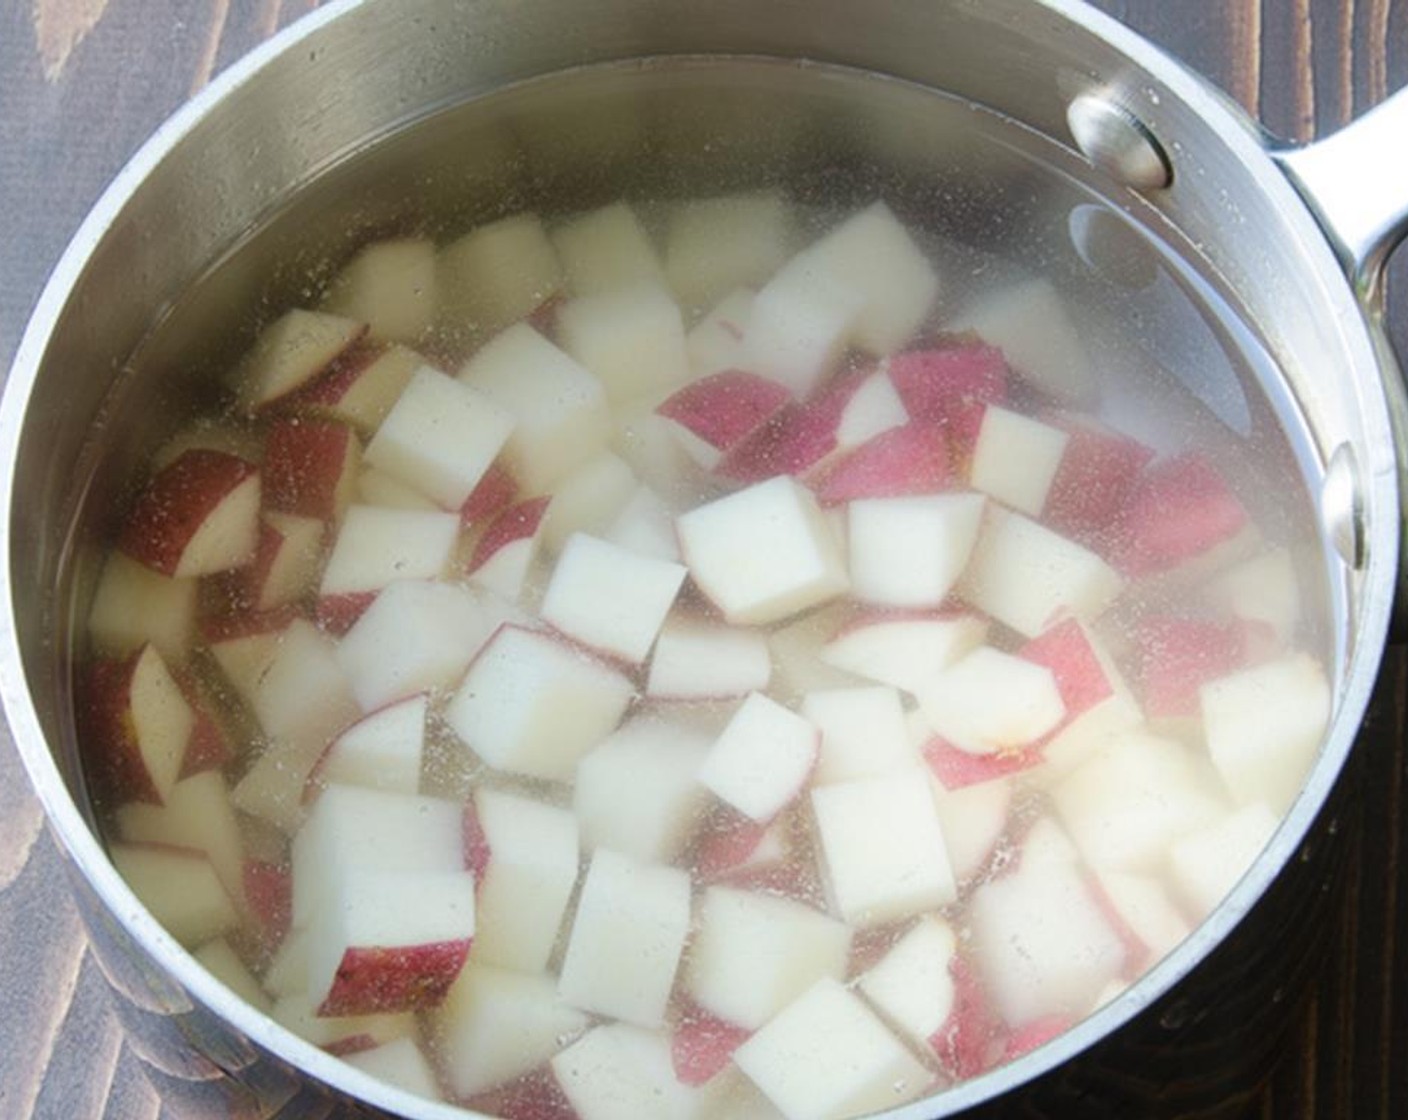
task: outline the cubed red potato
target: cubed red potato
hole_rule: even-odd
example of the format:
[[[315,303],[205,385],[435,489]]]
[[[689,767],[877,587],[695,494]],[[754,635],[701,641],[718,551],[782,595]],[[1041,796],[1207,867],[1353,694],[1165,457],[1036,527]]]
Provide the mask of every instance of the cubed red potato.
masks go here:
[[[1277,812],[1286,812],[1300,791],[1306,774],[1321,746],[1334,701],[1324,668],[1308,654],[1298,652],[1218,678],[1203,685],[1199,694],[1208,754],[1235,802],[1242,806],[1262,801]]]
[[[766,824],[799,795],[815,767],[822,733],[815,724],[756,691],[747,696],[712,745],[697,772],[699,782],[727,804],[753,821]]]
[[[683,201],[671,207],[666,228],[665,271],[671,287],[685,308],[704,309],[740,287],[761,285],[784,263],[793,240],[792,220],[786,199],[778,191],[762,191]]]
[[[261,486],[259,469],[242,458],[222,452],[194,449],[182,454],[148,481],[125,520],[117,542],[121,551],[167,577],[184,578],[208,575],[244,565],[252,560],[258,543]]]
[[[853,926],[866,927],[898,920],[954,902],[957,892],[934,803],[922,765],[909,769],[813,789],[811,796],[829,897],[834,910]]]
[[[823,466],[809,483],[823,506],[834,506],[860,499],[886,498],[920,494],[936,494],[953,488],[953,476],[946,440],[941,426],[927,422],[913,422],[889,428],[857,446],[847,454]]]
[[[475,958],[479,962],[531,974],[547,968],[578,874],[580,844],[578,819],[570,811],[511,793],[480,786],[465,809],[466,859],[478,883]]]
[[[972,755],[1002,754],[1031,746],[1057,727],[1067,713],[1053,673],[1044,666],[988,646],[979,646],[942,672],[934,675],[918,694],[920,708],[929,726],[948,743]]]
[[[1183,835],[1170,846],[1167,864],[1175,895],[1187,914],[1196,922],[1210,914],[1229,894],[1250,868],[1274,835],[1280,822],[1275,812],[1263,802],[1251,802],[1197,830]]]
[[[1096,372],[1071,313],[1052,280],[1037,277],[982,293],[959,310],[948,323],[951,330],[970,331],[1002,351],[1013,372],[1046,397],[1066,405],[1088,405],[1097,387]]]
[[[373,710],[333,738],[309,781],[319,785],[334,783],[413,794],[419,790],[425,739],[425,727],[428,704],[426,694],[420,693]]]
[[[350,506],[335,537],[319,586],[318,618],[334,633],[345,633],[376,598],[376,594],[394,582],[406,580],[432,580],[447,572],[460,531],[460,520],[454,513],[390,509],[361,505]]]
[[[739,288],[725,296],[686,334],[686,349],[689,360],[691,380],[739,368],[744,358],[743,342],[755,293],[753,288]]]
[[[287,866],[247,858],[243,865],[242,886],[256,930],[263,944],[283,950],[289,941],[292,910],[292,878]],[[275,997],[307,986],[303,975],[283,989],[276,983],[273,961],[279,958],[277,952],[264,976],[266,989]],[[305,972],[305,963],[287,962],[288,972]]]
[[[760,624],[777,621],[843,593],[849,587],[841,547],[810,494],[791,478],[778,477],[693,509],[676,519],[681,549],[693,580],[732,624]]]
[[[506,624],[496,632],[475,659],[445,713],[449,726],[468,747],[496,769],[558,781],[570,780],[580,757],[603,740],[617,725],[635,691],[632,683],[618,672],[551,635]]]
[[[825,978],[799,997],[734,1052],[734,1062],[787,1117],[815,1117],[835,1120],[895,1107],[924,1094],[936,1078],[922,1065],[859,996],[834,979]]]
[[[563,278],[560,263],[537,214],[520,213],[479,226],[440,250],[437,260],[437,286],[441,324],[452,333],[486,337],[527,316],[563,289]]]
[[[1217,578],[1210,590],[1212,600],[1246,625],[1269,636],[1268,651],[1284,648],[1291,640],[1302,616],[1302,597],[1294,559],[1286,547],[1272,547],[1233,567]]]
[[[603,847],[594,852],[585,878],[559,976],[558,992],[567,1003],[591,1014],[611,1016],[640,1027],[661,1028],[690,923],[690,880],[684,870],[641,862]]]
[[[580,464],[604,450],[612,432],[605,387],[591,372],[526,324],[519,323],[492,339],[469,359],[458,372],[457,379],[487,396],[514,417],[515,425],[504,449],[504,462],[525,492],[537,494],[552,488]]]
[[[115,868],[139,900],[170,935],[187,948],[194,948],[237,927],[240,919],[237,907],[221,883],[210,862],[203,853],[156,844],[120,844],[111,847],[109,854]]]
[[[379,1080],[428,1100],[441,1100],[442,1096],[434,1070],[421,1048],[412,1038],[406,1037],[341,1056],[343,1061]]]
[[[225,937],[221,936],[207,942],[194,951],[192,955],[212,976],[226,986],[234,994],[255,1008],[266,1013],[272,1009],[272,1002],[256,978]]]
[[[664,280],[663,269],[650,238],[631,206],[627,202],[619,201],[591,211],[576,215],[555,225],[549,236],[565,274],[567,290],[574,295],[589,295]]]
[[[162,804],[134,801],[119,806],[116,813],[117,833],[124,843],[157,845],[201,853],[210,863],[230,899],[242,913],[247,909],[245,848],[239,823],[229,798],[229,787],[221,772],[210,770],[178,781],[171,788]]]
[[[645,283],[628,288],[575,298],[563,305],[558,314],[558,332],[563,348],[599,380],[613,405],[621,405],[646,396],[656,399],[686,381],[690,374],[682,315],[670,294],[659,283]]]
[[[496,624],[475,592],[459,584],[430,580],[402,579],[387,585],[348,631],[336,649],[336,659],[361,710],[368,712],[421,692],[454,686],[492,633]]]
[[[1139,480],[1115,524],[1119,566],[1128,573],[1140,575],[1164,571],[1190,561],[1234,540],[1251,525],[1249,514],[1221,474],[1205,457],[1194,452],[1153,464]]]
[[[415,1016],[409,1013],[355,1015],[334,1017],[317,1015],[318,1008],[305,990],[278,996],[271,1011],[271,1017],[282,1026],[314,1045],[340,1056],[368,1049],[403,1038],[414,1038],[419,1034]]]
[[[705,890],[683,982],[692,1003],[727,1023],[750,1032],[759,1028],[820,979],[844,980],[853,934],[849,926],[797,901],[721,885]]]
[[[465,1099],[521,1078],[554,1056],[587,1030],[590,1017],[560,1000],[552,976],[539,972],[522,972],[494,967],[476,959],[461,971],[442,1003],[429,1014],[430,1032],[437,1052],[442,1056],[447,1086],[457,1098]]]
[[[735,698],[766,689],[771,675],[771,664],[766,635],[751,629],[731,627],[685,617],[671,617],[661,628],[652,653],[645,693],[652,698],[679,701]]]
[[[1199,689],[1208,681],[1228,674],[1246,665],[1249,651],[1246,631],[1241,624],[1166,615],[1152,615],[1139,620],[1133,637],[1144,709],[1151,720],[1196,718],[1199,714]]]
[[[989,503],[979,538],[956,592],[967,602],[1026,637],[1033,638],[1068,616],[1091,622],[1100,616],[1122,594],[1125,584],[1121,575],[1096,553],[1026,517]]]
[[[549,581],[540,610],[541,617],[564,634],[607,657],[637,666],[645,661],[688,573],[682,565],[635,553],[587,533],[576,533],[566,542]]]
[[[412,376],[366,449],[366,462],[436,501],[445,510],[460,510],[493,463],[514,431],[515,417],[486,394],[429,367],[421,367]]]
[[[516,601],[521,596],[530,571],[537,556],[541,532],[551,503],[551,496],[542,496],[522,501],[510,506],[493,519],[476,541],[468,566],[470,582],[511,601]]]
[[[228,573],[227,597],[242,609],[266,612],[294,603],[316,584],[321,572],[325,526],[321,520],[267,509],[260,516],[258,545],[252,563]]]
[[[981,990],[959,953],[956,934],[949,922],[935,915],[924,915],[897,940],[880,961],[861,975],[856,988],[918,1049],[931,1051],[950,1076],[963,1078],[975,1076],[986,1068],[997,1026],[986,1012]]]
[[[972,492],[855,500],[847,506],[848,560],[853,597],[871,605],[895,608],[937,608],[945,601],[967,566],[979,535],[985,503],[984,496]]]
[[[582,842],[585,849],[607,848],[639,860],[665,864],[674,863],[691,839],[705,805],[706,789],[697,778],[710,748],[710,738],[700,730],[651,714],[637,715],[581,758],[576,769],[573,806],[581,827]]]
[[[1065,432],[1069,438],[1042,511],[1042,519],[1058,532],[1076,536],[1098,534],[1109,526],[1124,508],[1142,473],[1156,454],[1151,448],[1082,414],[1061,411],[1044,414],[1045,422]]]
[[[626,1120],[637,1117],[699,1117],[709,1089],[685,1084],[675,1073],[670,1036],[664,1030],[646,1029],[626,1023],[599,1025],[551,1060],[554,1077],[570,1104],[571,1114],[582,1120]]]
[[[334,421],[299,417],[274,419],[267,430],[264,469],[264,504],[267,509],[328,522],[340,520],[355,494],[361,461],[362,448],[355,431],[348,425]]]
[[[1091,892],[1085,875],[1077,863],[1054,861],[1028,864],[1024,859],[1016,872],[984,882],[973,893],[967,920],[974,965],[1003,1023],[1014,1032],[1053,1015],[1076,1021],[1089,1012],[1103,987],[1124,973],[1126,948]]]
[[[1184,835],[1205,827],[1226,813],[1227,805],[1214,776],[1183,744],[1134,731],[1100,749],[1055,786],[1051,794],[1062,821],[1088,865],[1126,871],[1148,871],[1156,869],[1171,844]]]
[[[172,666],[185,663],[196,631],[198,581],[194,579],[166,577],[114,550],[108,556],[98,577],[88,618],[88,631],[97,652],[104,656],[124,656],[151,643]]]
[[[671,1055],[676,1078],[685,1085],[698,1086],[706,1084],[729,1068],[733,1052],[751,1035],[751,1031],[733,1024],[692,1004],[683,1011],[671,1037]]]
[[[836,286],[858,305],[847,339],[860,349],[876,356],[891,354],[912,337],[928,317],[941,286],[934,267],[915,242],[911,234],[883,201],[877,201],[847,217],[794,259],[795,265],[814,278]]]
[[[124,659],[98,659],[89,666],[81,704],[86,748],[93,766],[103,775],[104,786],[116,799],[131,799],[161,803],[167,799],[180,776],[197,719],[174,675],[154,646],[148,645]]]
[[[316,933],[309,951],[309,992],[322,1016],[337,1016],[414,1011],[439,1004],[464,965],[474,933],[474,879],[468,872],[402,872],[353,871],[340,875],[330,889],[329,905],[315,916],[310,929]]]
[[[429,364],[420,354],[404,346],[362,341],[348,348],[321,374],[280,403],[280,411],[350,425],[364,440],[374,434],[417,369]]]
[[[940,775],[932,787],[946,848],[955,877],[960,884],[970,881],[987,867],[1010,823],[1015,800],[1014,782],[1003,776],[967,783],[958,788],[949,786]]]
[[[864,685],[856,687],[812,690],[803,696],[798,712],[819,734],[813,784],[819,786],[876,776],[913,767],[917,760],[908,729],[900,696],[896,689],[882,685]]]
[[[576,469],[554,492],[541,526],[541,544],[552,554],[559,554],[572,534],[579,532],[602,535],[622,512],[639,489],[640,483],[632,469],[623,459],[608,451],[595,456]]]
[[[826,664],[867,679],[915,693],[934,675],[944,670],[983,642],[987,632],[987,623],[975,615],[958,613],[892,616],[882,614],[863,617],[844,626],[821,648],[820,657]]]
[[[971,455],[988,405],[1005,403],[1008,396],[1008,366],[1000,350],[982,343],[956,340],[946,345],[899,353],[888,359],[887,370],[908,414],[914,422],[939,426],[945,433],[958,457],[964,461]]]
[[[251,412],[263,410],[309,384],[326,370],[345,351],[366,333],[366,323],[323,312],[292,309],[264,328],[235,372],[235,386],[241,408]]]
[[[969,478],[973,488],[1029,516],[1040,518],[1066,453],[1070,437],[1060,429],[994,404],[985,407],[969,467]]]
[[[784,386],[749,372],[731,369],[694,380],[669,396],[657,408],[655,412],[670,423],[672,433],[693,461],[706,470],[713,470],[726,455],[755,435],[783,411],[791,401],[791,395]]]
[[[422,337],[434,322],[437,310],[436,285],[436,251],[433,241],[427,238],[406,237],[377,241],[358,251],[330,283],[322,304],[327,311],[367,323],[371,334],[380,339],[411,343]]]
[[[294,837],[290,851],[292,882],[292,922],[295,929],[310,929],[320,914],[335,905],[334,886],[354,872],[453,872],[467,869],[462,806],[457,801],[330,783],[312,804],[306,822]]]

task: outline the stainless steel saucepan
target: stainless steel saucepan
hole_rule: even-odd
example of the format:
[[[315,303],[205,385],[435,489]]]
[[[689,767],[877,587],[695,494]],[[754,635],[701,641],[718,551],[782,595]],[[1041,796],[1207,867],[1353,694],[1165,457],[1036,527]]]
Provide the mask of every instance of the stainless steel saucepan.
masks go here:
[[[1341,133],[1304,149],[1279,151],[1211,87],[1113,21],[1072,0],[717,0],[703,5],[634,0],[342,0],[318,11],[223,75],[159,131],[104,193],[54,272],[26,332],[0,408],[5,592],[14,617],[0,642],[0,685],[15,740],[69,861],[100,959],[119,990],[134,1044],[164,1091],[213,1103],[233,1116],[308,1116],[372,1106],[419,1118],[464,1116],[364,1077],[235,999],[159,928],[114,871],[97,836],[74,741],[69,679],[70,629],[102,508],[141,445],[201,396],[201,363],[215,365],[241,331],[219,309],[265,293],[262,277],[279,274],[290,299],[304,280],[288,265],[345,249],[348,239],[402,219],[405,199],[532,198],[616,189],[622,148],[650,130],[629,119],[635,83],[710,136],[749,116],[751,146],[740,141],[729,176],[755,163],[782,178],[818,166],[855,185],[923,181],[940,140],[945,167],[971,156],[970,181],[984,179],[983,152],[925,123],[926,90],[990,110],[1045,146],[1118,212],[1181,250],[1191,269],[1212,280],[1280,373],[1265,390],[1302,429],[1294,438],[1322,537],[1336,715],[1318,761],[1286,820],[1249,875],[1191,938],[1128,991],[1049,1045],[996,1071],[892,1114],[914,1119],[959,1111],[1047,1073],[1089,1048],[1101,1055],[1093,1083],[1057,1079],[1049,1099],[1082,1115],[1155,1115],[1168,1104],[1156,1055],[1242,1023],[1250,1051],[1264,1050],[1276,994],[1245,947],[1249,922],[1286,932],[1314,910],[1324,866],[1301,857],[1349,755],[1374,681],[1399,589],[1404,390],[1382,328],[1382,266],[1408,215],[1408,179],[1391,156],[1408,136],[1408,97],[1397,97]],[[696,144],[656,133],[648,150],[712,175]],[[169,314],[187,357],[141,347],[155,322]],[[724,97],[705,81],[722,59],[747,60]],[[191,305],[186,291],[227,256],[232,264]],[[1072,221],[1078,251],[1089,230]],[[247,253],[229,255],[264,226]]]

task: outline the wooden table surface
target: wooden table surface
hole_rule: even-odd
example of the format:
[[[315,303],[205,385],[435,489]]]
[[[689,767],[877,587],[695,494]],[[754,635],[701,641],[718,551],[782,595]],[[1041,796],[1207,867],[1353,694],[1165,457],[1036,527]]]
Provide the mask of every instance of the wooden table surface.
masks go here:
[[[159,121],[233,60],[316,5],[316,0],[0,0],[0,369],[6,368],[45,275],[102,187]],[[1403,800],[1408,649],[1391,646],[1362,749],[1366,754],[1362,817],[1348,841],[1353,858],[1324,976],[1298,1017],[1274,1079],[1259,1093],[1255,1113],[1274,1118],[1349,1117],[1359,1120],[1408,1116],[1408,817]],[[0,742],[0,1119],[177,1118],[178,1111],[158,1098],[125,1046],[105,984],[91,957],[51,839],[7,735]],[[1275,133],[1299,141],[1334,130],[1408,81],[1408,4],[1386,0],[1101,0],[1099,6],[1155,40],[1220,85]],[[1408,354],[1408,270],[1400,261],[1390,320],[1400,353]],[[1397,174],[1408,191],[1408,142],[1385,158],[1385,173]]]

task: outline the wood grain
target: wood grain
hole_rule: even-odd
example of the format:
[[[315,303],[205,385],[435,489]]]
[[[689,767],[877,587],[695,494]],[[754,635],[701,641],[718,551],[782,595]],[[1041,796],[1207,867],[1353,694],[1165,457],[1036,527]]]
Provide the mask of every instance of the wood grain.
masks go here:
[[[0,0],[0,207],[13,232],[0,240],[0,357],[9,362],[26,315],[66,239],[108,179],[165,116],[248,50],[317,5],[307,0]],[[1249,1113],[1273,1120],[1391,1120],[1408,1115],[1408,896],[1405,724],[1408,720],[1408,648],[1391,647],[1362,745],[1362,819],[1353,828],[1341,910],[1319,984],[1298,1015],[1292,1042]],[[187,1120],[157,1096],[122,1037],[101,973],[90,959],[57,853],[7,740],[0,743],[0,1095],[0,1118],[55,1120],[101,1116],[111,1120]],[[1277,135],[1301,142],[1338,127],[1408,82],[1408,3],[1394,0],[1103,0],[1098,4],[1211,78]],[[1390,327],[1401,352],[1408,354],[1408,254],[1399,253],[1390,272]],[[1385,156],[1385,173],[1404,174],[1407,145]]]

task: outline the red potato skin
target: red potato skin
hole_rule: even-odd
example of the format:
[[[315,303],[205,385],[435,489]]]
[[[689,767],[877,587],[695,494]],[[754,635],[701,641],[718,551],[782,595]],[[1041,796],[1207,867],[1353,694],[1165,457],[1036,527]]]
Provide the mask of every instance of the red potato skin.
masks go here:
[[[1152,949],[1133,929],[1123,917],[1095,875],[1087,871],[1084,876],[1086,888],[1100,913],[1123,947],[1125,955],[1121,975],[1128,980],[1135,980],[1151,962]]]
[[[130,693],[137,664],[142,654],[140,650],[124,658],[96,660],[89,665],[82,693],[84,699],[79,713],[84,733],[81,740],[96,771],[102,775],[101,787],[117,802],[131,800],[160,805],[163,801],[142,758],[130,709]]]
[[[477,890],[482,885],[492,858],[492,849],[481,822],[474,802],[471,798],[465,805],[462,821],[462,838],[465,868],[473,875]]]
[[[188,449],[152,478],[132,508],[116,546],[121,552],[164,575],[174,577],[189,543],[204,523],[236,488],[259,473],[257,466],[233,454],[209,449]]]
[[[1169,616],[1152,616],[1142,620],[1134,633],[1141,692],[1145,710],[1150,718],[1196,718],[1200,713],[1199,690],[1203,684],[1243,667],[1250,661],[1249,636],[1245,625],[1236,621],[1226,623]]]
[[[503,511],[486,529],[475,545],[467,571],[472,573],[480,568],[504,547],[515,542],[533,537],[537,532],[551,502],[551,496],[542,496],[521,502]]]
[[[1000,1025],[990,1010],[981,984],[971,968],[961,957],[955,956],[950,962],[949,971],[954,987],[954,1005],[949,1017],[929,1039],[929,1045],[946,1071],[955,1078],[964,1079],[975,1077],[991,1067],[1000,1032]]]
[[[730,1062],[734,1051],[751,1037],[751,1031],[728,1022],[691,1003],[686,1009],[671,1039],[671,1053],[674,1072],[679,1081],[690,1086],[703,1085],[721,1072]]]
[[[1052,737],[1078,716],[1113,695],[1113,687],[1079,623],[1072,618],[1054,626],[1022,646],[1017,653],[1019,657],[1045,667],[1052,672],[1067,716],[1046,738]]]
[[[1074,1021],[1064,1016],[1050,1016],[1026,1025],[1011,1032],[1006,1041],[998,1064],[1014,1061],[1056,1038],[1074,1025]]]
[[[304,612],[295,604],[289,604],[266,612],[245,612],[234,610],[222,610],[202,617],[199,624],[199,635],[201,643],[210,646],[229,641],[283,631],[294,619],[304,616]]]
[[[272,947],[280,944],[288,934],[292,915],[292,884],[290,872],[286,867],[260,860],[245,859],[242,876],[244,892],[263,943]]]
[[[377,596],[378,591],[363,591],[321,596],[318,601],[315,614],[315,620],[318,626],[327,633],[336,637],[344,636],[372,604]]]
[[[954,790],[1019,773],[1039,765],[1044,757],[1039,745],[1030,745],[1017,750],[1003,751],[988,755],[975,755],[961,749],[935,735],[923,747],[921,753],[926,763],[946,789]]]
[[[1204,457],[1192,452],[1153,466],[1141,477],[1126,506],[1113,525],[1115,564],[1132,577],[1165,571],[1193,559],[1237,535],[1250,523],[1249,515],[1221,475]]]
[[[439,1004],[466,962],[472,938],[408,946],[386,947],[352,947],[344,953],[328,995],[318,1009],[318,1016],[330,1017],[414,1011]]]
[[[512,474],[502,463],[495,461],[481,478],[461,508],[460,513],[462,526],[470,527],[495,517],[500,514],[512,504],[518,492],[518,485]]]
[[[839,373],[806,403],[788,403],[749,436],[729,449],[713,471],[719,477],[743,483],[759,482],[780,474],[799,476],[818,464],[837,448],[837,431],[849,401],[874,371],[872,366]]]
[[[195,721],[178,777],[182,779],[212,769],[220,769],[234,757],[234,749],[226,729],[196,684],[188,677],[177,677],[182,692],[195,717]]]
[[[859,499],[882,498],[937,493],[953,488],[953,476],[947,444],[941,426],[920,421],[901,426],[879,434],[824,470],[812,484],[812,488],[822,506],[835,506]]]
[[[362,1033],[333,1041],[322,1048],[325,1052],[336,1057],[344,1057],[373,1049],[379,1044],[373,1035],[366,1033]]]
[[[383,343],[364,337],[349,346],[320,374],[282,399],[279,405],[293,412],[329,419],[341,419],[337,408],[348,396],[363,375],[389,348]]]
[[[264,489],[264,502],[268,509],[330,522],[339,515],[339,489],[350,461],[361,449],[351,426],[334,421],[309,418],[286,418],[271,422],[266,439]]]
[[[1052,528],[1065,535],[1088,539],[1106,529],[1126,506],[1136,483],[1156,454],[1153,450],[1129,437],[1102,427],[1084,418],[1062,413],[1049,413],[1041,419],[1068,434],[1069,438],[1043,510],[1043,520]]]
[[[657,414],[682,426],[713,447],[725,452],[745,441],[785,409],[791,403],[791,395],[785,387],[753,373],[740,370],[729,370],[703,378],[684,387],[663,402],[657,409]]]
[[[944,428],[956,453],[965,458],[972,453],[987,404],[1005,404],[1008,399],[1008,366],[1000,350],[982,343],[956,342],[946,345],[904,352],[890,358],[887,372],[912,420],[936,424]]]

